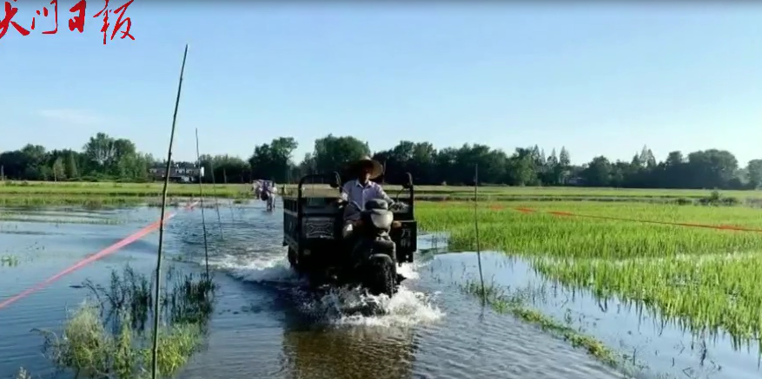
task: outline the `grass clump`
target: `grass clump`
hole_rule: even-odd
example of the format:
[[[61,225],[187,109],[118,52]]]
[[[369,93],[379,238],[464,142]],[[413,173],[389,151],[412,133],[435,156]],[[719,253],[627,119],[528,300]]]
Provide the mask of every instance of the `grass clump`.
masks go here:
[[[18,257],[13,255],[4,255],[0,256],[0,267],[6,266],[10,267],[14,267],[18,265],[20,261]]]
[[[73,312],[66,322],[60,336],[50,331],[39,331],[45,338],[44,353],[60,371],[72,372],[77,378],[97,378],[140,379],[150,377],[152,364],[152,330],[145,326],[155,317],[152,313],[152,285],[148,278],[127,266],[122,273],[113,270],[109,287],[96,285],[89,281],[84,282],[84,287],[89,288],[95,301],[87,302]],[[173,377],[199,347],[210,315],[213,309],[215,285],[210,278],[182,274],[171,268],[167,273],[166,289],[160,300],[163,308],[159,332],[158,375],[163,378]]]
[[[16,375],[15,379],[32,379],[32,376],[22,367],[21,367]]]
[[[71,371],[77,378],[111,378],[126,379],[149,378],[152,359],[152,340],[149,334],[139,333],[130,327],[129,317],[123,314],[117,331],[113,334],[103,325],[97,305],[84,304],[72,314],[65,324],[61,339],[52,333],[45,333],[45,353],[58,369]],[[163,326],[160,330],[160,349],[157,357],[160,377],[171,377],[182,367],[197,348],[201,339],[201,330],[197,325],[189,324]]]

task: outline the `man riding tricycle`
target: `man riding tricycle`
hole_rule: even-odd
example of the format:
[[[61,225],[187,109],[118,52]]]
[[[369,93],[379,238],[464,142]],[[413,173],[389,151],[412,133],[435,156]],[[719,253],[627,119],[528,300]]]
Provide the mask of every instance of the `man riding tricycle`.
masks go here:
[[[356,178],[341,185],[341,178],[337,172],[330,175],[331,187],[340,191],[337,195],[305,197],[303,193],[304,182],[309,179],[326,178],[328,175],[307,175],[300,180],[296,198],[284,196],[284,246],[288,246],[288,259],[294,269],[310,278],[312,284],[360,285],[374,295],[383,294],[392,295],[401,281],[406,279],[397,273],[397,267],[405,262],[412,262],[416,248],[417,224],[414,218],[414,190],[411,175],[400,192],[407,189],[408,195],[404,200],[394,200],[385,193],[381,186],[371,180],[380,176],[383,171],[380,163],[365,157],[352,166]]]

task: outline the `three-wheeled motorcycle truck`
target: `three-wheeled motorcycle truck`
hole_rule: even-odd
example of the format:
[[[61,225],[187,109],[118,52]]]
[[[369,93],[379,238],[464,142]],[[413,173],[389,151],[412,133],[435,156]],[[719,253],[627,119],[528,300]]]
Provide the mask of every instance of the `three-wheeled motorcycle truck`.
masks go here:
[[[355,203],[342,201],[340,197],[341,177],[336,171],[330,174],[308,175],[299,180],[296,196],[283,196],[284,246],[288,246],[288,259],[293,269],[309,278],[311,283],[316,286],[329,285],[360,285],[375,295],[382,294],[393,295],[401,281],[405,278],[397,273],[397,267],[403,263],[413,262],[413,255],[417,248],[417,223],[414,218],[415,192],[411,174],[407,174],[408,181],[396,195],[394,206],[390,207],[385,200],[370,200],[362,207]],[[332,189],[336,190],[335,195],[304,197],[303,188],[306,181],[317,179],[328,180]],[[343,230],[346,207],[355,207],[360,214],[360,219],[354,222],[351,234],[345,237]],[[399,199],[403,191],[408,192],[406,197]]]

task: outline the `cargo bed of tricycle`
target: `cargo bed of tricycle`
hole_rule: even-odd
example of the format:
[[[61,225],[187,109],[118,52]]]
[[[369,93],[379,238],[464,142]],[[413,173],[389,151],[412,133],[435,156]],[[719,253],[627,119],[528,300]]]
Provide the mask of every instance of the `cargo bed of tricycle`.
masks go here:
[[[300,181],[300,185],[295,196],[283,196],[283,246],[288,246],[289,260],[293,267],[297,261],[301,262],[317,260],[323,264],[332,265],[336,259],[340,259],[339,251],[342,247],[343,205],[339,204],[340,194],[339,189],[335,188],[335,195],[304,196],[301,187],[307,176]],[[396,245],[396,258],[398,263],[413,262],[413,255],[417,248],[417,223],[414,217],[414,191],[411,183],[405,186],[409,194],[400,200],[408,205],[407,210],[394,212],[394,219],[399,225],[391,230],[389,234]],[[338,187],[341,183],[337,173],[334,173],[336,183],[331,187]]]

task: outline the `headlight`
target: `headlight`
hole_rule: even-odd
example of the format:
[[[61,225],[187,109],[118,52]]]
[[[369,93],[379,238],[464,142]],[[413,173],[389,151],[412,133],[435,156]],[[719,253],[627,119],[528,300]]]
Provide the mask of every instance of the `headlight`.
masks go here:
[[[394,218],[393,213],[389,212],[379,213],[371,213],[370,216],[371,221],[376,228],[383,229],[388,229],[390,228]]]

